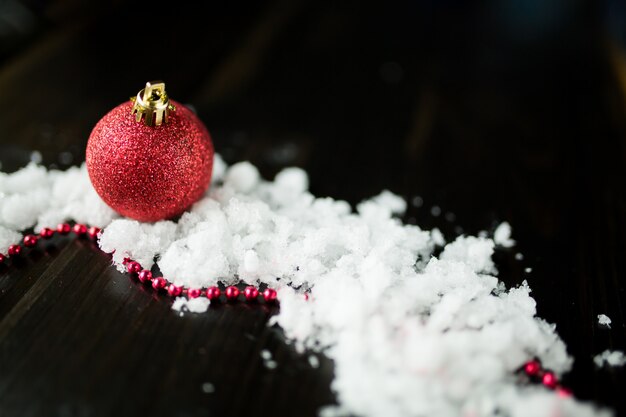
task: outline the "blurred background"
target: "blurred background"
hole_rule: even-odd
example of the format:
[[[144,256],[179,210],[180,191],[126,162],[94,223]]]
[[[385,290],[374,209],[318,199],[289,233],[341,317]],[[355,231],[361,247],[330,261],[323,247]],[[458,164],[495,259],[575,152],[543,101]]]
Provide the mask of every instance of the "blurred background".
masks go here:
[[[463,1],[337,2],[287,1],[198,5],[192,2],[154,2],[150,7],[134,2],[29,1],[1,0],[0,5],[0,88],[2,109],[0,123],[4,153],[38,150],[46,164],[65,166],[83,161],[84,146],[92,126],[107,110],[138,91],[148,79],[165,79],[171,96],[194,106],[213,134],[219,150],[227,160],[250,158],[270,175],[284,164],[300,164],[310,170],[317,192],[356,201],[391,185],[406,194],[437,183],[452,192],[468,192],[467,182],[483,185],[480,198],[467,198],[475,205],[486,199],[481,209],[492,208],[504,192],[513,199],[520,188],[544,188],[545,194],[558,190],[542,176],[576,175],[563,157],[579,150],[611,145],[623,157],[623,137],[607,139],[624,125],[622,98],[626,83],[623,49],[626,44],[626,4],[615,0],[495,0],[469,4]]]
[[[624,320],[626,177],[626,2],[619,0],[536,0],[340,2],[293,0],[266,2],[175,2],[0,0],[0,161],[3,171],[12,171],[32,160],[60,169],[83,162],[85,143],[94,124],[110,109],[138,92],[149,79],[165,80],[171,98],[192,105],[211,132],[217,151],[229,162],[251,160],[268,179],[285,166],[298,165],[309,171],[312,193],[357,202],[386,188],[405,196],[412,203],[405,220],[427,228],[439,227],[448,240],[459,234],[490,230],[503,219],[511,223],[525,261],[515,261],[514,252],[498,255],[501,278],[511,286],[528,279],[538,303],[539,314],[555,324],[577,362],[566,382],[578,396],[625,410],[620,390],[625,384],[624,370],[596,370],[590,358],[606,348],[626,349]],[[614,324],[611,332],[597,328],[596,315],[609,314]]]

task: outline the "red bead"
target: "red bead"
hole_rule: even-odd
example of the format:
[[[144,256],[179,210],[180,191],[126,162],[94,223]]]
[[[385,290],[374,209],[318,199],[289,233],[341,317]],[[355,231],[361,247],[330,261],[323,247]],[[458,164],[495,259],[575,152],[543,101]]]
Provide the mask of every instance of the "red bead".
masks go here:
[[[572,391],[567,388],[563,387],[558,387],[557,389],[557,393],[560,397],[564,398],[568,398],[572,396]]]
[[[126,256],[123,260],[122,264],[125,265],[127,265],[132,259],[127,257]]]
[[[308,301],[309,299],[309,295],[308,293],[304,293],[304,297],[305,301]]]
[[[90,238],[95,239],[99,236],[98,235],[101,231],[101,229],[97,227],[93,226],[89,228],[87,232]]]
[[[152,282],[152,287],[156,290],[160,290],[165,288],[167,284],[167,281],[162,277],[156,277],[158,278],[154,278]]]
[[[247,286],[244,290],[244,295],[247,301],[252,301],[256,300],[259,294],[259,292],[257,288],[253,286]]]
[[[126,268],[127,266],[127,271],[132,274],[133,273],[139,273],[142,269],[141,265],[137,262],[135,261],[131,261],[127,263]]]
[[[549,388],[554,388],[558,385],[558,380],[554,373],[550,372],[546,372],[542,377],[542,381],[543,385]]]
[[[4,263],[6,260],[6,256],[0,253],[0,264]]]
[[[195,288],[193,288],[188,290],[188,294],[189,298],[197,298],[201,296],[202,294],[202,290]]]
[[[268,288],[263,292],[263,296],[266,302],[272,302],[276,301],[277,297],[277,293],[274,289]]]
[[[524,366],[524,369],[525,373],[529,376],[534,376],[538,375],[541,369],[541,366],[539,362],[535,360],[530,360],[532,361],[528,361]]]
[[[24,246],[31,248],[35,246],[36,246],[38,240],[37,236],[30,234],[28,235],[26,235],[23,240],[24,244]]]
[[[211,300],[215,300],[220,298],[221,292],[219,288],[215,286],[214,286],[207,288],[206,293],[207,298]]]
[[[84,236],[87,232],[87,228],[85,225],[76,223],[73,227],[73,230],[76,235],[80,236]]]
[[[239,297],[240,292],[238,288],[234,286],[230,286],[226,288],[225,293],[227,299],[231,301],[235,300]]]
[[[22,249],[20,245],[10,245],[8,249],[8,255],[11,256],[16,256],[20,254]]]
[[[141,270],[138,274],[138,278],[140,282],[144,283],[152,280],[152,275],[151,271],[147,270]]]
[[[58,232],[63,235],[65,235],[69,234],[71,230],[71,226],[67,223],[62,223],[57,226],[57,232]]]
[[[174,285],[175,284],[170,284],[167,290],[169,295],[173,297],[174,297],[178,296],[182,294],[182,287]]]
[[[54,231],[52,229],[45,227],[46,228],[42,228],[40,232],[40,236],[45,239],[49,239],[50,238],[54,235]]]

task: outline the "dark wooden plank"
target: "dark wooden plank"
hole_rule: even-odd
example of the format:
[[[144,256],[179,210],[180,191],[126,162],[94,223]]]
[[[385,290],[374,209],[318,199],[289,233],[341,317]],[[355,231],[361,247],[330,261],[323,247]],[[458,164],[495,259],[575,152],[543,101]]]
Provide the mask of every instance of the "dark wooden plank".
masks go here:
[[[608,347],[624,349],[625,233],[624,95],[605,53],[602,29],[591,1],[575,7],[557,34],[546,32],[537,42],[514,40],[506,25],[489,19],[488,6],[458,6],[454,14],[446,5],[404,3],[397,7],[348,3],[302,2],[277,2],[244,10],[223,4],[203,13],[187,4],[170,10],[162,54],[133,39],[136,20],[146,15],[142,4],[119,3],[113,11],[74,25],[63,25],[0,71],[0,160],[10,169],[25,162],[29,150],[43,150],[45,163],[57,162],[58,152],[69,149],[80,162],[89,129],[103,113],[135,91],[148,77],[164,78],[174,98],[193,103],[213,134],[217,149],[230,161],[250,159],[269,177],[285,165],[298,164],[310,172],[313,192],[355,202],[388,187],[409,197],[420,194],[426,206],[411,209],[406,219],[427,227],[439,226],[450,238],[461,229],[473,233],[509,219],[526,260],[514,261],[512,252],[498,256],[502,277],[510,286],[527,278],[534,290],[540,315],[554,322],[577,360],[568,382],[579,396],[625,410],[619,390],[624,384],[624,371],[595,371],[590,357]],[[329,389],[333,365],[326,360],[314,371],[284,341],[279,331],[265,327],[268,310],[227,305],[197,317],[178,318],[165,301],[110,268],[108,258],[83,242],[55,241],[59,253],[25,258],[22,267],[0,275],[0,408],[24,415],[60,414],[99,415],[315,415],[318,406],[334,401]],[[275,372],[263,369],[259,352],[269,348],[280,363]],[[598,313],[606,313],[614,320],[613,331],[598,329],[595,322]],[[32,110],[30,97],[54,98],[56,105]],[[456,214],[455,221],[429,215],[431,205]],[[214,383],[217,392],[209,395],[200,390],[204,381]]]
[[[264,326],[270,310],[260,307],[226,305],[213,308],[206,315],[181,317],[171,310],[168,297],[159,297],[111,269],[109,258],[87,244],[79,242],[61,252],[37,281],[48,290],[33,303],[28,302],[36,294],[32,289],[23,300],[29,305],[19,304],[1,322],[2,358],[11,358],[11,363],[4,363],[0,387],[3,412],[20,414],[26,409],[28,415],[54,414],[108,415],[112,414],[135,415],[147,412],[168,415],[206,415],[209,408],[216,415],[238,415],[238,409],[247,412],[263,405],[273,413],[281,404],[275,400],[291,385],[289,404],[311,409],[321,400],[297,389],[304,385],[309,390],[328,389],[330,371],[327,363],[324,378],[286,345],[277,331]],[[272,349],[282,366],[274,371],[264,370],[260,353],[261,349]],[[204,394],[201,389],[204,382],[214,383],[216,394]],[[268,386],[260,397],[257,390]],[[32,401],[33,392],[37,392],[37,401]]]
[[[0,327],[2,345],[1,410],[28,415],[53,414],[134,415],[150,412],[167,415],[241,415],[260,408],[273,415],[289,415],[296,406],[306,415],[313,415],[320,406],[333,401],[329,388],[332,367],[323,358],[320,370],[314,370],[282,340],[280,333],[266,326],[269,311],[264,307],[225,306],[200,317],[179,317],[171,310],[169,299],[156,297],[111,268],[107,257],[93,250],[85,241],[67,245],[56,256],[36,262],[27,257],[21,268],[11,271],[3,285],[8,285],[1,298],[4,313]],[[124,99],[128,92],[125,85],[134,76],[122,73],[129,68],[124,56],[136,53],[137,45],[129,45],[108,57],[114,64],[101,66],[101,49],[109,42],[119,42],[129,34],[103,35],[99,30],[109,23],[105,17],[95,23],[63,29],[35,47],[0,75],[0,84],[6,95],[0,106],[5,112],[0,122],[6,129],[2,144],[15,150],[16,157],[8,159],[8,167],[23,164],[29,149],[42,149],[45,162],[50,163],[58,152],[70,147],[79,161],[91,124],[109,107]],[[283,11],[284,2],[268,6],[248,32],[247,18],[230,13],[211,17],[220,25],[206,33],[202,27],[182,25],[172,29],[189,32],[169,41],[172,45],[189,35],[190,43],[186,48],[168,50],[163,54],[170,59],[159,66],[183,99],[185,89],[195,89],[197,75],[211,74],[216,66],[218,82],[221,61],[252,54],[259,58],[255,37],[265,30],[273,31],[268,41],[277,35],[274,23],[288,18],[299,10],[290,5],[290,11]],[[43,108],[39,113],[29,114],[27,101],[18,99],[24,94],[37,91],[45,97],[57,97],[63,105]],[[260,350],[270,348],[282,364],[275,370],[263,368]],[[208,45],[220,31],[229,34],[196,52],[189,49],[203,41],[194,35],[203,34]],[[76,65],[81,72],[59,74],[41,72],[41,67],[64,69]],[[201,390],[203,382],[212,382],[216,388],[216,394],[206,394]],[[134,70],[143,83],[149,68],[138,66]],[[41,124],[50,120],[47,134],[48,141],[41,140]],[[150,58],[151,52],[145,50],[133,57],[140,61]],[[67,90],[73,75],[77,84],[89,87]],[[106,80],[96,75],[103,69],[109,73]],[[37,401],[32,401],[33,391],[42,391]],[[133,20],[128,14],[121,17],[122,22]],[[9,106],[14,99],[19,105]]]

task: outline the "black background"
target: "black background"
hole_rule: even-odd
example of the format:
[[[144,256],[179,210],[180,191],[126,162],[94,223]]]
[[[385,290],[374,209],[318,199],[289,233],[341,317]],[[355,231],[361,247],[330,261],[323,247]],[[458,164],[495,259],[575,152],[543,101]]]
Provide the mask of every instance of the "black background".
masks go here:
[[[106,111],[135,94],[147,80],[164,79],[171,98],[193,105],[210,130],[217,150],[229,162],[251,160],[268,179],[285,166],[298,165],[309,171],[312,193],[357,202],[387,188],[411,200],[419,194],[424,206],[410,208],[405,220],[426,228],[439,227],[447,237],[493,229],[503,219],[512,223],[518,247],[498,254],[501,279],[511,286],[528,279],[538,304],[538,314],[556,325],[576,363],[564,382],[579,397],[624,411],[624,370],[595,370],[591,357],[607,348],[625,350],[625,175],[626,103],[625,6],[619,1],[487,1],[468,5],[463,1],[349,2],[280,1],[251,4],[211,2],[201,8],[194,2],[0,1],[0,161],[4,172],[26,165],[33,150],[41,151],[44,165],[62,168],[82,162],[90,129]],[[320,405],[331,403],[332,363],[323,359],[320,369],[313,369],[285,343],[279,330],[264,325],[272,309],[231,305],[215,308],[201,316],[178,318],[165,300],[113,270],[107,257],[88,242],[57,238],[26,254],[13,268],[0,268],[0,415],[75,416],[112,415],[228,416],[233,415],[313,416]],[[265,370],[259,353],[263,348],[272,351],[279,365],[275,371]],[[598,328],[596,316],[602,312],[613,319],[612,330]],[[205,381],[216,385],[213,395],[200,390]],[[440,206],[442,215],[432,216],[431,207]],[[525,255],[524,261],[513,260],[517,250]]]

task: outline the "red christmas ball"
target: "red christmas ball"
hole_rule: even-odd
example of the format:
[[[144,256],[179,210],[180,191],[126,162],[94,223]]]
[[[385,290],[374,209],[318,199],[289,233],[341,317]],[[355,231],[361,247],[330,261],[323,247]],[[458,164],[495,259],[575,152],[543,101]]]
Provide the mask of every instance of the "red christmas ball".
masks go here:
[[[202,196],[210,184],[214,152],[212,142],[207,129],[191,110],[176,102],[169,100],[164,89],[164,84],[148,83],[135,99],[122,104],[113,109],[98,122],[91,133],[86,150],[86,162],[91,181],[98,194],[109,206],[122,215],[141,221],[151,222],[171,218],[182,213]]]

